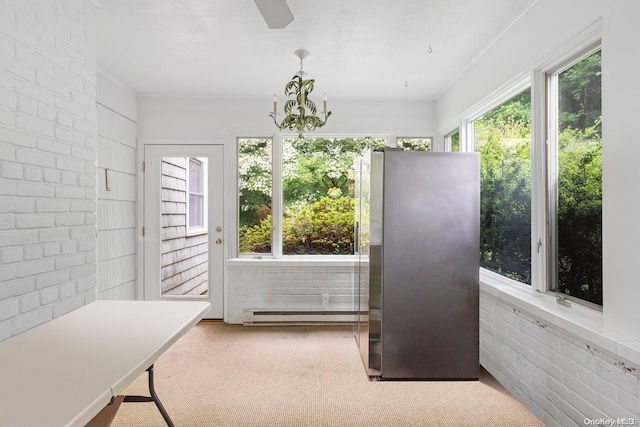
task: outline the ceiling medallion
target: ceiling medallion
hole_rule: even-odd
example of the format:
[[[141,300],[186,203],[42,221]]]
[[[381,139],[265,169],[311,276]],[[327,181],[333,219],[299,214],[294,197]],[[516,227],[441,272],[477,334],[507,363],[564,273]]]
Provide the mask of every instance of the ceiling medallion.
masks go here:
[[[287,100],[284,106],[284,111],[285,117],[279,124],[277,121],[277,97],[274,93],[273,102],[273,111],[268,115],[273,118],[276,126],[281,130],[287,130],[293,132],[297,132],[299,138],[303,138],[303,133],[312,131],[325,125],[328,118],[332,113],[327,110],[327,97],[325,93],[323,103],[322,119],[316,115],[317,111],[316,104],[308,98],[314,87],[315,79],[305,79],[306,74],[303,70],[303,60],[310,54],[308,50],[301,49],[295,51],[295,55],[300,59],[300,69],[285,86],[285,96],[292,98]]]

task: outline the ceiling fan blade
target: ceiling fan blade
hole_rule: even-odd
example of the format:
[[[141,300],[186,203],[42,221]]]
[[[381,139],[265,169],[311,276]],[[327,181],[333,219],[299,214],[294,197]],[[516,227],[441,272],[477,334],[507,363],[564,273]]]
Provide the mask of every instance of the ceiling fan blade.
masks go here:
[[[292,13],[285,0],[254,0],[255,3],[267,24],[270,29],[280,29],[285,28],[288,24],[292,22],[294,18]]]

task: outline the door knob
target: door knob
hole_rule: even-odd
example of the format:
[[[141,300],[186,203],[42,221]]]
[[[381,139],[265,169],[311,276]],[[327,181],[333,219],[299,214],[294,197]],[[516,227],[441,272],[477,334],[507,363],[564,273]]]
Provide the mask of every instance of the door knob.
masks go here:
[[[220,239],[216,239],[215,243],[219,245],[220,244],[222,243],[222,240]]]
[[[221,226],[220,228],[219,226],[215,228],[216,232],[221,232],[222,228],[221,230]]]

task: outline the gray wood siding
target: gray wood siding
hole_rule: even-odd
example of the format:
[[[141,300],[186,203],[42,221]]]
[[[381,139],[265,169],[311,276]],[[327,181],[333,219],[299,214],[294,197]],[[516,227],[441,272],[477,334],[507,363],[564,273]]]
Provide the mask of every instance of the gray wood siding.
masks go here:
[[[161,234],[161,278],[162,294],[167,295],[198,295],[208,292],[208,233],[187,236],[187,219],[186,214],[187,192],[187,163],[185,158],[163,158],[161,168],[162,173],[161,180],[162,213],[161,224],[162,229]]]

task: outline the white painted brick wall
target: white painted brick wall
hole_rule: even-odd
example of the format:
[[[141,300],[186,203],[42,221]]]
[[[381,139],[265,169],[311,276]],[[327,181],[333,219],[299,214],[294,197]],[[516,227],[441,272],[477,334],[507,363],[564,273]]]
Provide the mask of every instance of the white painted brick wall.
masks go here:
[[[97,176],[88,174],[78,175],[78,184],[86,183],[92,188],[98,185],[97,225],[98,225],[97,264],[98,299],[136,299],[136,269],[135,264],[136,242],[136,200],[137,196],[136,165],[137,152],[136,147],[136,95],[102,73],[98,73],[96,92],[98,131],[97,141],[93,141],[97,149]],[[111,174],[111,191],[106,191],[105,169],[109,169]],[[72,155],[81,159],[88,154],[77,149]],[[75,122],[76,127],[86,124]]]
[[[267,261],[261,264],[228,261],[226,267],[228,286],[228,323],[242,323],[242,314],[245,309],[278,310],[353,310],[354,299],[353,294],[354,284],[357,277],[357,267],[352,265],[338,266],[329,264],[325,265],[307,265],[301,262],[299,266],[284,266],[277,261]],[[329,304],[323,307],[322,294],[329,294]]]
[[[96,297],[95,262],[95,245],[80,242],[96,239],[95,213],[96,209],[95,176],[96,150],[94,144],[97,126],[95,109],[96,9],[91,0],[0,0],[0,315],[0,341],[93,301]],[[60,170],[73,172],[63,176]],[[75,206],[72,201],[82,202]]]
[[[595,419],[604,418],[608,419],[629,418],[640,420],[640,367],[582,339],[562,331],[538,318],[481,291],[480,306],[480,363],[502,384],[547,426],[567,427],[584,425],[585,418]]]

